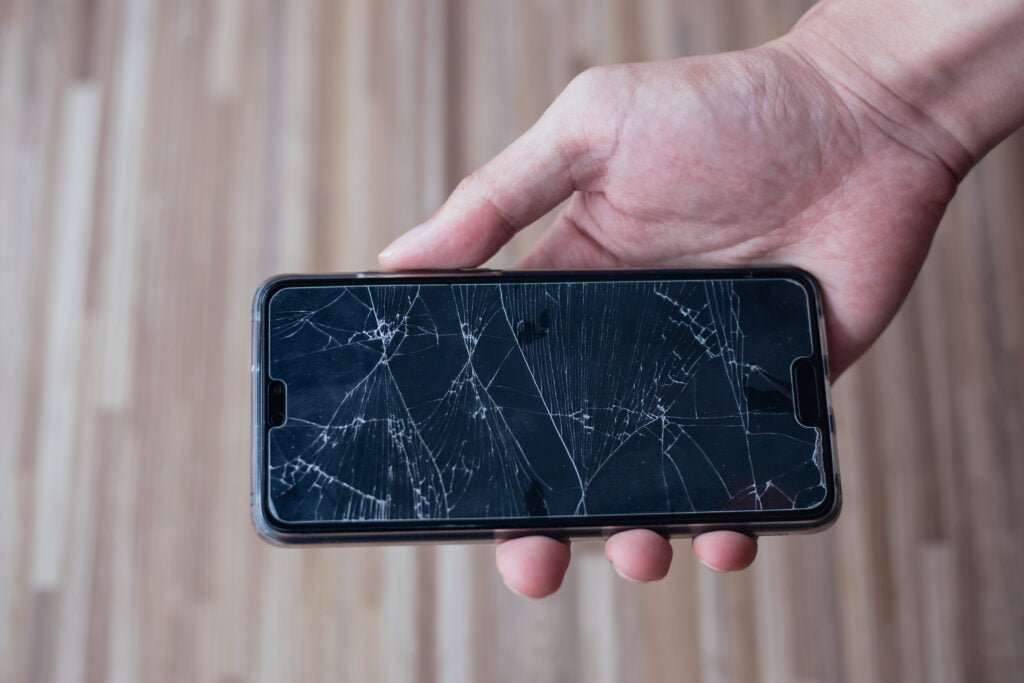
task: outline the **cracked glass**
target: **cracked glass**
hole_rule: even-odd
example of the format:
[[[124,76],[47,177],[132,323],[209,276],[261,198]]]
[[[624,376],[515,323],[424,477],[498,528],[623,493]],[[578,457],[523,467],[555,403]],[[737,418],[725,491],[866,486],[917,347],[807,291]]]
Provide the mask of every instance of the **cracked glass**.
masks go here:
[[[269,500],[276,516],[285,521],[456,520],[812,509],[827,497],[820,431],[796,420],[790,369],[795,359],[812,355],[815,310],[804,287],[791,279],[770,279],[421,283],[382,281],[341,285],[289,286],[274,292],[268,304],[267,372],[286,385],[286,418],[268,433],[266,463]]]

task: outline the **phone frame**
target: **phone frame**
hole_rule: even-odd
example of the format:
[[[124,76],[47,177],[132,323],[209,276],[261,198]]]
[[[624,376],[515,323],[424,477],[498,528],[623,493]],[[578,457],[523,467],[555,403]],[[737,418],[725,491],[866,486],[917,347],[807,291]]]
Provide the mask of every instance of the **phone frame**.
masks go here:
[[[275,544],[351,544],[481,541],[542,534],[562,539],[607,536],[628,528],[648,528],[666,536],[687,536],[724,528],[757,535],[806,532],[824,529],[835,521],[841,509],[841,492],[835,453],[834,419],[832,410],[822,303],[819,285],[809,273],[794,267],[694,270],[578,270],[574,271],[498,270],[375,271],[346,274],[283,274],[266,279],[257,290],[253,301],[252,431],[252,518],[259,535]],[[406,284],[448,284],[490,280],[498,282],[592,282],[662,280],[707,280],[712,279],[787,279],[803,287],[812,310],[812,348],[819,379],[820,420],[813,426],[820,430],[826,497],[818,506],[807,510],[739,511],[668,513],[645,515],[594,515],[489,519],[353,521],[347,522],[288,522],[275,517],[268,495],[267,444],[270,429],[265,397],[270,379],[266,371],[269,346],[268,304],[275,293],[287,287]]]

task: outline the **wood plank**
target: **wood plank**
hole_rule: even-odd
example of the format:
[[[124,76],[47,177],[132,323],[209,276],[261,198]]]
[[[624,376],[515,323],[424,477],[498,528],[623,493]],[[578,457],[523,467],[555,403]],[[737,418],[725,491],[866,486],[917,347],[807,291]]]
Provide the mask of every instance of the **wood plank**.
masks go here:
[[[676,563],[663,583],[641,586],[618,581],[595,543],[579,544],[562,592],[543,603],[521,600],[501,585],[489,546],[290,550],[259,541],[249,522],[249,305],[260,280],[280,271],[373,269],[377,252],[399,233],[430,215],[457,181],[521,134],[578,71],[591,65],[743,48],[780,35],[810,4],[803,0],[693,2],[602,0],[357,0],[281,3],[98,0],[81,4],[9,0],[0,6],[0,312],[4,325],[0,370],[0,681],[503,680],[887,681],[1014,680],[1024,668],[1024,507],[1015,503],[1024,483],[1024,203],[1024,133],[1003,142],[962,184],[912,294],[888,332],[834,390],[846,506],[839,524],[821,536],[762,539],[762,557],[750,572],[719,577],[698,566],[685,540],[675,541]],[[526,230],[491,263],[507,267],[526,254],[551,217]]]

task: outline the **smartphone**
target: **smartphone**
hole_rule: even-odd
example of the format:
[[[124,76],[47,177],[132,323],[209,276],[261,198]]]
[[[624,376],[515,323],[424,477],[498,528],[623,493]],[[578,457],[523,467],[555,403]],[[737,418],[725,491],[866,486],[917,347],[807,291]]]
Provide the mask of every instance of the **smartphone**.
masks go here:
[[[604,535],[626,528],[645,527],[666,535],[691,535],[715,528],[759,534],[805,531],[824,527],[839,515],[840,498],[819,287],[808,273],[788,268],[670,271],[436,271],[277,276],[259,287],[254,302],[252,513],[257,530],[268,540],[283,543],[399,542],[477,540],[541,534],[565,538]]]

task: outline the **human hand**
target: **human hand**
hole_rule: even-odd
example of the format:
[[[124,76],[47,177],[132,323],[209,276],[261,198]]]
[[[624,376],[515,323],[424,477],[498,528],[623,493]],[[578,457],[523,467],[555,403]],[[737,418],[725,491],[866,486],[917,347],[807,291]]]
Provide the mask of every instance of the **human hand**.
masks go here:
[[[753,50],[663,62],[599,67],[578,75],[529,132],[462,182],[432,218],[397,240],[379,256],[387,268],[459,268],[479,266],[520,230],[571,196],[570,201],[522,264],[526,268],[710,267],[792,264],[816,275],[823,288],[831,368],[837,375],[866,349],[894,315],[920,268],[942,213],[975,155],[945,128],[916,119],[905,102],[880,102],[871,75],[853,70],[834,75],[807,50],[813,40],[792,35]],[[558,589],[569,562],[569,545],[543,536],[510,540],[497,547],[497,566],[510,588],[530,597],[542,597]],[[673,552],[666,538],[640,528],[615,534],[606,543],[606,555],[620,575],[639,581],[657,580],[667,573]],[[720,571],[742,569],[755,559],[756,539],[735,532],[715,531],[694,538],[693,549],[706,565]]]

